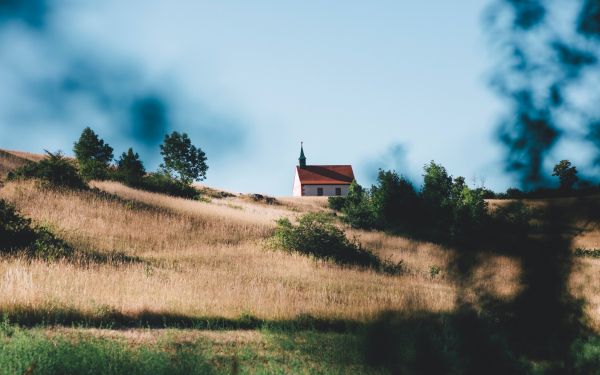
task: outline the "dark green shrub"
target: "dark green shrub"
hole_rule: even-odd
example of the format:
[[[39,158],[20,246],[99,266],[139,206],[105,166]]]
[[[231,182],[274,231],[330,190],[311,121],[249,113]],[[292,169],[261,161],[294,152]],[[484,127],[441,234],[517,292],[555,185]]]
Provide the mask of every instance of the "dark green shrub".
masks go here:
[[[175,179],[168,175],[160,172],[153,172],[155,173],[150,173],[142,178],[141,182],[138,187],[144,190],[179,197],[193,199],[197,199],[200,195],[199,191],[192,186]]]
[[[145,174],[145,169],[137,153],[134,153],[132,148],[129,148],[128,153],[123,153],[117,163],[116,171],[114,172],[116,179],[130,186],[138,186],[140,185]]]
[[[483,192],[479,189],[470,189],[465,185],[461,192],[457,194],[453,201],[453,216],[450,228],[450,236],[453,241],[458,242],[471,241],[472,235],[482,228],[487,223],[488,213],[487,204],[483,196]]]
[[[331,260],[339,264],[360,266],[372,268],[389,273],[400,273],[402,264],[393,264],[389,262],[382,262],[375,254],[364,248],[355,240],[349,240],[341,229],[333,223],[333,218],[323,213],[308,213],[300,218],[298,225],[294,225],[286,218],[282,218],[277,221],[277,227],[272,240],[276,246],[288,251],[292,251],[317,258]]]
[[[453,188],[453,184],[452,177],[448,175],[446,169],[441,165],[432,161],[424,167],[424,183],[422,193],[423,198],[432,205],[438,207],[444,206],[451,196]],[[460,184],[460,177],[454,182]],[[464,177],[461,182],[464,184]]]
[[[505,196],[506,198],[511,199],[520,199],[525,197],[525,193],[519,189],[517,188],[508,188],[506,191]]]
[[[88,180],[95,179],[106,179],[108,176],[108,167],[113,158],[113,149],[101,139],[98,136],[91,128],[87,127],[83,131],[78,141],[74,143],[74,152],[79,164],[80,172],[82,177]]]
[[[68,257],[73,254],[73,250],[70,246],[60,239],[54,236],[48,229],[41,227],[34,227],[29,219],[23,217],[18,214],[13,206],[0,198],[0,253],[6,253],[23,252],[29,256],[47,259],[55,259]]]
[[[343,220],[351,226],[355,228],[359,228],[370,229],[376,227],[376,215],[368,193],[355,181],[353,181],[349,188],[349,193],[345,199],[345,203],[342,211],[345,215]]]
[[[23,178],[33,178],[38,179],[52,187],[63,187],[75,189],[88,189],[87,185],[78,173],[77,168],[74,161],[63,156],[61,152],[52,153],[46,150],[47,157],[36,163],[30,163],[10,173],[8,177],[11,180]]]
[[[370,195],[377,222],[377,227],[384,228],[393,228],[402,232],[410,231],[416,227],[420,220],[415,220],[420,211],[420,204],[418,194],[410,181],[403,176],[398,175],[395,171],[387,171],[379,170],[377,182],[371,189]]]
[[[474,189],[480,191],[481,194],[484,199],[496,199],[498,198],[498,194],[497,194],[493,191],[489,189],[483,187],[481,188]]]
[[[337,211],[341,211],[343,208],[345,204],[346,200],[346,198],[342,196],[330,196],[328,199],[328,204],[329,208],[334,210]]]

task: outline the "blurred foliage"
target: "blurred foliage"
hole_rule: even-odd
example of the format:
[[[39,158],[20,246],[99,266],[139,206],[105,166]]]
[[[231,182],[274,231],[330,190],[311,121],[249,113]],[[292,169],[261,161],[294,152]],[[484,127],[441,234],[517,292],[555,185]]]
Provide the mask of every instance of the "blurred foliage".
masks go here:
[[[600,6],[597,0],[576,0],[567,2],[551,0],[497,0],[487,9],[486,22],[491,38],[490,42],[498,54],[498,63],[494,68],[491,85],[506,102],[507,111],[500,124],[497,137],[504,145],[507,152],[507,170],[516,175],[526,191],[548,186],[548,179],[543,171],[549,155],[561,141],[578,142],[581,148],[591,146],[594,155],[584,169],[592,171],[600,167],[600,133],[597,128],[600,121],[600,108],[597,104],[600,99],[598,57],[600,53],[599,13]],[[598,182],[597,174],[589,177]]]

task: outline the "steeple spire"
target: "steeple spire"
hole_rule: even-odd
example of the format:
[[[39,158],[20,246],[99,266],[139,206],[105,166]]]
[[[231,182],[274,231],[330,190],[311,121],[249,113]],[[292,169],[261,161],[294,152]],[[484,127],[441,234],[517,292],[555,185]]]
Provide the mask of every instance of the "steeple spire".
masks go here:
[[[301,142],[301,149],[300,156],[298,160],[299,160],[299,164],[300,168],[305,168],[306,166],[306,158],[303,149],[303,142]]]

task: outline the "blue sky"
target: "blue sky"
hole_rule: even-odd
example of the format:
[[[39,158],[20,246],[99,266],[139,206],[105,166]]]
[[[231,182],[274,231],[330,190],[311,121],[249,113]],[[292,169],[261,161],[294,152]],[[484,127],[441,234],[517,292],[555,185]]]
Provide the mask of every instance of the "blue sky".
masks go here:
[[[120,153],[131,145],[139,151],[150,170],[160,163],[158,144],[161,133],[176,130],[188,132],[194,143],[206,151],[210,168],[206,184],[239,192],[259,192],[275,195],[290,195],[300,141],[304,141],[308,164],[353,164],[359,182],[369,185],[378,167],[394,169],[413,178],[418,184],[423,165],[433,159],[443,164],[451,174],[465,176],[468,182],[503,190],[514,182],[503,173],[503,152],[493,135],[502,107],[487,85],[494,59],[481,20],[487,0],[390,1],[298,2],[264,1],[126,1],[113,0],[78,2],[62,1],[53,2],[41,25],[19,14],[0,20],[0,90],[0,148],[34,151],[61,149],[71,154],[72,144],[84,127],[89,125]],[[141,104],[155,110],[159,119],[151,132],[143,132],[144,122],[136,122],[132,111]]]

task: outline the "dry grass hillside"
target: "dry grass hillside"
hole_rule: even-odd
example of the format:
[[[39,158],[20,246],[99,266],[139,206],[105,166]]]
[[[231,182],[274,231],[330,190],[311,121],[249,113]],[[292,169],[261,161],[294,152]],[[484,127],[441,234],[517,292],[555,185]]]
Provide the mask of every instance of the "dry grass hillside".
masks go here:
[[[27,310],[52,315],[54,311],[75,311],[92,315],[102,311],[115,311],[133,318],[142,314],[173,314],[190,317],[236,318],[245,315],[267,320],[293,319],[308,315],[320,319],[370,320],[383,310],[407,310],[451,311],[455,306],[457,287],[448,273],[452,250],[433,244],[385,234],[346,229],[349,236],[354,237],[382,258],[404,262],[404,273],[400,276],[389,276],[367,270],[347,268],[274,250],[266,246],[278,217],[294,218],[306,212],[326,209],[326,200],[280,198],[277,205],[268,205],[238,196],[195,201],[136,190],[115,182],[92,182],[91,186],[111,195],[103,195],[92,192],[70,192],[41,189],[34,181],[6,182],[0,189],[0,197],[14,204],[22,214],[49,228],[81,251],[124,254],[136,260],[82,265],[65,261],[53,263],[6,257],[0,261],[0,305],[4,311]],[[507,257],[491,256],[468,284],[473,290],[483,288],[500,297],[510,297],[518,288],[519,264]],[[589,315],[600,327],[600,278],[596,277],[600,268],[600,260],[580,259],[580,271],[573,276],[573,287],[589,301]],[[599,248],[600,229],[595,223],[591,229],[580,234],[574,242],[580,247]],[[41,157],[25,153],[3,152],[2,167],[8,169]]]
[[[240,195],[218,195],[200,202],[136,190],[115,182],[91,182],[92,191],[60,191],[43,188],[33,180],[0,183],[0,197],[14,204],[22,215],[32,219],[38,225],[47,227],[82,253],[99,253],[113,256],[101,261],[53,261],[33,260],[16,256],[0,258],[0,310],[17,320],[33,323],[69,323],[69,317],[110,322],[113,317],[131,327],[143,325],[144,317],[166,322],[174,317],[210,328],[212,322],[290,322],[310,319],[321,322],[366,323],[386,310],[448,312],[455,310],[458,293],[477,304],[477,291],[484,290],[500,298],[511,298],[519,289],[520,264],[507,256],[481,254],[485,260],[470,280],[462,280],[459,286],[449,272],[453,249],[384,233],[345,229],[348,236],[357,238],[362,244],[384,259],[403,262],[404,270],[400,276],[385,275],[371,270],[344,267],[272,249],[267,245],[278,218],[287,217],[293,220],[306,212],[327,210],[325,199],[278,198],[277,204],[265,204]],[[600,331],[600,258],[577,258],[577,270],[571,278],[571,290],[587,302],[586,312],[595,330]],[[585,223],[585,229],[575,239],[574,246],[591,249],[600,248],[600,228],[597,223]],[[7,171],[37,157],[31,155],[1,152],[0,159],[2,170]],[[216,335],[213,340],[231,340],[246,334]],[[255,337],[249,334],[258,351],[264,337],[257,333]],[[97,332],[93,335],[104,336],[111,333]],[[545,204],[531,201],[532,206]],[[490,202],[492,206],[506,203]]]
[[[265,243],[274,228],[274,220],[281,216],[296,216],[299,210],[253,204],[236,198],[214,200],[210,203],[189,201],[134,190],[115,183],[98,182],[93,185],[122,197],[124,201],[108,200],[88,192],[61,192],[39,189],[34,182],[10,182],[0,188],[0,196],[16,205],[21,213],[46,226],[83,251],[120,252],[139,258],[140,262],[84,266],[64,262],[52,263],[15,258],[3,259],[0,266],[4,279],[0,292],[3,310],[36,309],[76,310],[92,314],[99,309],[115,310],[131,317],[147,312],[190,316],[236,318],[245,314],[268,320],[292,319],[306,314],[321,319],[346,319],[364,321],[387,309],[422,308],[436,312],[453,309],[454,288],[441,277],[432,279],[427,270],[432,264],[443,268],[447,257],[446,251],[430,244],[416,243],[376,233],[355,233],[368,245],[387,257],[405,259],[408,272],[402,276],[388,276],[369,271],[347,268],[269,249]],[[140,207],[130,202],[144,203]]]
[[[16,151],[0,150],[0,177],[6,176],[10,171],[20,167],[32,161],[38,161],[45,157],[42,155],[30,153]]]

